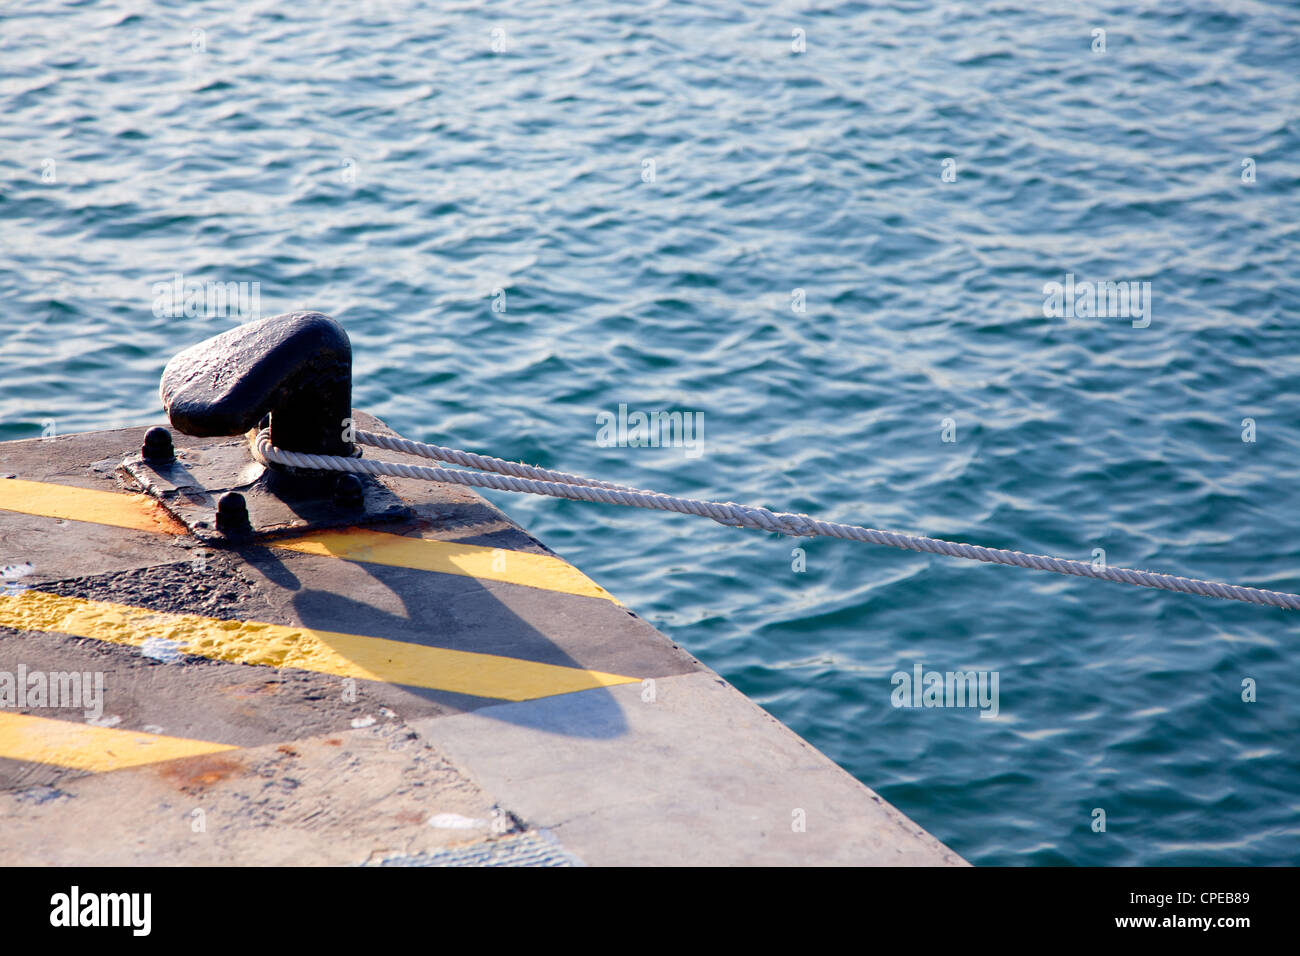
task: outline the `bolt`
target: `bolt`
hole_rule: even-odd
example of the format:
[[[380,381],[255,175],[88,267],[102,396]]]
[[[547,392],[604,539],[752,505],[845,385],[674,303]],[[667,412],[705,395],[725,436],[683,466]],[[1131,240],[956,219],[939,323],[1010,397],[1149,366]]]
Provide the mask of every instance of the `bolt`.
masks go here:
[[[218,499],[216,515],[216,529],[228,537],[235,537],[251,533],[252,529],[246,502],[243,496],[236,492],[226,492]]]
[[[349,509],[360,509],[364,503],[364,495],[363,486],[359,477],[355,474],[345,473],[338,476],[334,492],[334,502],[336,506]]]
[[[171,462],[175,460],[175,453],[171,433],[164,427],[155,426],[146,431],[141,451],[142,457],[149,462],[162,464]]]

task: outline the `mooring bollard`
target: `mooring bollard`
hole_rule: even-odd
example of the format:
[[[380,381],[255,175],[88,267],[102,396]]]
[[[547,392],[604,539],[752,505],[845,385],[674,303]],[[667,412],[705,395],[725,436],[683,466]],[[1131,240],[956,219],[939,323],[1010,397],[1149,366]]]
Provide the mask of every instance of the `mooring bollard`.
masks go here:
[[[172,424],[183,433],[202,438],[246,433],[269,414],[272,440],[276,447],[312,454],[353,455],[355,446],[343,437],[344,421],[351,416],[351,344],[341,325],[319,312],[293,312],[242,325],[181,351],[166,365],[160,387],[162,402]]]
[[[305,454],[357,457],[361,449],[351,441],[351,344],[343,327],[319,311],[286,313],[233,328],[180,352],[165,365],[159,393],[171,424],[180,434],[211,439],[269,429],[274,446]],[[410,509],[376,478],[275,465],[256,460],[248,443],[203,443],[201,452],[175,446],[169,429],[155,426],[146,433],[139,455],[126,458],[121,469],[203,542],[215,545],[237,544],[290,530],[392,520],[410,515]]]

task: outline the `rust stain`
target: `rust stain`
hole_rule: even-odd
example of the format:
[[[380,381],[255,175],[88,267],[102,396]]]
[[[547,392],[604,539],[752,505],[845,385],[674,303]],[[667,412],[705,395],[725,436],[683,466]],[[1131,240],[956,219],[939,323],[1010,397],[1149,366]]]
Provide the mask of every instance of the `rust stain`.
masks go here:
[[[201,790],[216,783],[229,778],[242,770],[241,762],[223,755],[206,755],[197,757],[170,761],[160,767],[160,774],[183,791]]]
[[[248,698],[277,694],[282,686],[280,681],[260,681],[231,685],[221,689],[226,695],[238,698]]]
[[[159,524],[159,532],[176,535],[188,535],[188,529],[178,520],[157,500],[145,494],[136,494],[131,496],[133,502],[143,507],[146,512]]]

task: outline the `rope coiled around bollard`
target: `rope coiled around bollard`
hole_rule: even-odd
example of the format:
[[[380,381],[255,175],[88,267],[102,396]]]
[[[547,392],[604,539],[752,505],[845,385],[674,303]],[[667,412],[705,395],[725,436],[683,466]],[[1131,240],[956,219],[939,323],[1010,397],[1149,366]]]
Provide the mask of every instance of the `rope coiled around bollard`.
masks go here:
[[[253,442],[254,456],[264,464],[429,480],[477,487],[697,515],[728,526],[753,528],[790,536],[821,536],[868,542],[903,549],[1223,599],[1300,611],[1300,595],[1117,567],[1096,566],[1088,562],[986,547],[915,535],[823,521],[804,515],[774,512],[769,509],[679,497],[410,440],[358,430],[354,434],[356,442],[478,470],[472,471],[284,451],[271,445],[269,430],[262,430]]]

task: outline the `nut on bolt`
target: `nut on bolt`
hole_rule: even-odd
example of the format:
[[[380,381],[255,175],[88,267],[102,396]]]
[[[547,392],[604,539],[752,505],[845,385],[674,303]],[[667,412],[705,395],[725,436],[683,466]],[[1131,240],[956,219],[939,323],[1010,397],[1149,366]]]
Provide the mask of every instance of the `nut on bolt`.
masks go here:
[[[216,514],[216,529],[228,537],[238,537],[250,534],[252,530],[246,501],[242,495],[237,492],[226,492],[218,498]]]
[[[160,426],[150,427],[146,432],[141,449],[142,456],[147,462],[163,464],[175,461],[175,454],[173,440],[169,430]]]

